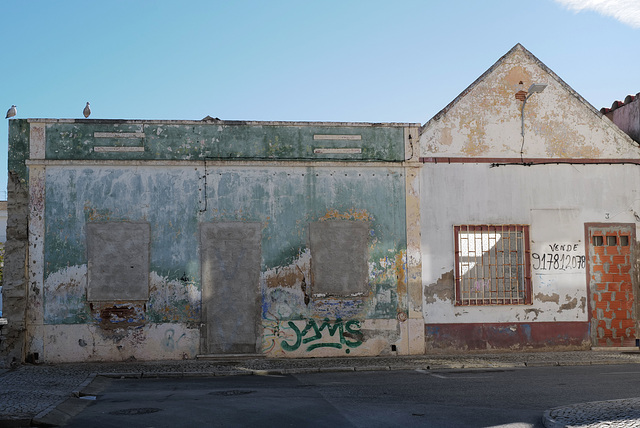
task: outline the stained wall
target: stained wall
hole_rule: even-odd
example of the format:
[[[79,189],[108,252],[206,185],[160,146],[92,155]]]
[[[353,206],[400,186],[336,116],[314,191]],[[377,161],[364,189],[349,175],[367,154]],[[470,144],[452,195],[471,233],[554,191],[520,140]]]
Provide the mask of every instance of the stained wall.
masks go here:
[[[427,350],[582,348],[590,346],[590,302],[587,240],[584,225],[591,222],[636,224],[640,203],[633,195],[638,191],[638,146],[521,45],[517,45],[450,104],[421,128],[420,145],[422,159],[420,209],[423,220],[421,229],[423,304]],[[525,225],[529,227],[531,304],[456,305],[455,288],[454,227],[458,225]],[[532,83],[547,85],[543,92],[530,94],[526,93]],[[528,97],[523,109],[523,94]]]
[[[202,255],[201,228],[208,224],[236,224],[259,228],[258,276],[249,293],[257,297],[255,353],[272,356],[371,355],[408,351],[407,306],[406,172],[403,163],[408,126],[402,125],[251,123],[32,120],[19,122],[30,130],[16,137],[13,168],[29,188],[29,259],[25,350],[24,359],[53,362],[66,361],[191,358],[215,348],[208,343],[212,326],[204,308],[202,259],[221,264],[217,274],[235,276],[233,259]],[[345,230],[365,230],[360,240],[362,281],[349,292],[350,283],[334,294],[315,290],[310,229],[311,224],[353,224]],[[132,252],[148,251],[148,261],[139,263],[93,247],[115,245],[126,228],[119,225],[130,225],[136,238]],[[91,269],[110,269],[108,257],[132,276],[123,277],[105,294],[91,289]],[[127,291],[137,283],[148,281],[148,294]],[[226,304],[233,310],[234,301],[241,307],[233,292],[224,294]],[[221,333],[233,339],[233,323]],[[87,238],[90,227],[100,232],[97,238]],[[141,279],[140,266],[147,266],[146,279]],[[121,232],[107,233],[116,224]]]

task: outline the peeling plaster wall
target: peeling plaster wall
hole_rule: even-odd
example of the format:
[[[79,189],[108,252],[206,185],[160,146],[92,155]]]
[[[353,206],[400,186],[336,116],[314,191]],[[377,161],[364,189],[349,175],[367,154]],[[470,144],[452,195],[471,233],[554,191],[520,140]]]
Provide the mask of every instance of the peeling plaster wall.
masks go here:
[[[424,305],[425,323],[503,323],[526,322],[587,322],[588,316],[585,266],[577,264],[565,270],[541,267],[541,263],[532,258],[533,304],[508,306],[454,306],[454,239],[453,226],[460,224],[530,224],[531,254],[564,254],[574,257],[585,257],[584,222],[636,222],[634,212],[640,212],[640,198],[634,197],[640,189],[629,188],[630,183],[637,183],[640,178],[637,167],[618,165],[546,165],[530,167],[513,166],[492,168],[487,164],[471,164],[441,165],[425,164],[422,174],[422,216],[431,219],[422,226]]]
[[[261,225],[260,277],[255,286],[261,297],[258,350],[270,356],[373,355],[392,352],[392,344],[405,353],[422,348],[409,339],[409,326],[407,301],[406,172],[402,163],[408,133],[400,126],[345,124],[333,127],[319,124],[257,123],[212,124],[169,122],[112,121],[14,120],[31,129],[31,142],[18,132],[12,137],[31,146],[27,152],[17,143],[11,155],[29,190],[30,225],[28,271],[16,275],[29,281],[26,304],[26,338],[15,341],[27,360],[52,362],[98,360],[192,358],[203,350],[202,286],[198,226],[208,222],[243,222]],[[149,300],[90,301],[87,290],[88,267],[86,225],[93,222],[143,223],[149,225]],[[331,296],[315,293],[308,231],[310,223],[340,220],[367,224],[365,287],[353,295]],[[289,342],[289,333],[298,331],[300,341]]]
[[[199,223],[214,221],[258,222],[262,224],[262,271],[260,282],[263,297],[262,316],[267,330],[274,322],[286,329],[290,320],[344,320],[395,319],[398,313],[407,310],[399,305],[397,282],[404,282],[404,261],[406,250],[404,211],[404,180],[402,169],[368,167],[347,169],[331,168],[207,167],[206,211],[201,211],[204,179],[204,167],[65,167],[47,167],[46,231],[45,238],[45,299],[44,322],[48,325],[99,323],[103,317],[86,298],[86,257],[85,224],[92,221],[148,221],[151,231],[151,268],[150,299],[145,308],[132,318],[140,320],[140,325],[160,325],[174,329],[200,322],[201,288],[197,230]],[[310,271],[310,255],[308,247],[308,226],[310,222],[336,220],[362,221],[369,225],[369,274],[366,294],[350,298],[314,297]],[[94,329],[92,339],[96,354],[110,348],[103,343],[113,341],[111,330]],[[50,340],[45,343],[44,356],[65,354],[57,345],[69,343]],[[182,352],[192,358],[196,347],[193,333],[185,335]],[[107,360],[121,354],[110,351],[100,357]],[[271,346],[269,337],[265,337],[266,349]],[[155,355],[149,347],[147,359]],[[112,328],[123,328],[121,323]]]
[[[493,346],[514,349],[535,346],[584,346],[589,344],[588,324],[589,312],[585,263],[584,224],[588,222],[635,222],[640,206],[637,165],[607,165],[607,159],[635,162],[640,158],[639,146],[521,45],[516,45],[446,107],[421,128],[420,151],[424,163],[421,173],[421,230],[423,301],[427,350],[442,348],[467,349]],[[532,305],[455,306],[454,267],[454,225],[475,225],[480,224],[530,224],[532,284]],[[516,98],[516,93],[524,94],[533,83],[547,85],[543,92],[530,94],[525,104]],[[579,159],[604,162],[594,165],[579,165]],[[573,160],[574,164],[552,164],[556,160]],[[547,259],[565,261],[562,269]],[[527,162],[539,162],[543,165],[520,165]]]
[[[640,149],[607,119],[599,113],[538,61],[521,48],[516,47],[492,69],[450,105],[425,125],[420,136],[421,156],[463,157],[518,158],[523,144],[521,133],[521,112],[522,102],[515,98],[516,92],[528,89],[531,84],[536,83],[548,85],[542,93],[536,93],[528,99],[524,112],[524,140],[523,157],[528,158],[637,158],[640,154]]]

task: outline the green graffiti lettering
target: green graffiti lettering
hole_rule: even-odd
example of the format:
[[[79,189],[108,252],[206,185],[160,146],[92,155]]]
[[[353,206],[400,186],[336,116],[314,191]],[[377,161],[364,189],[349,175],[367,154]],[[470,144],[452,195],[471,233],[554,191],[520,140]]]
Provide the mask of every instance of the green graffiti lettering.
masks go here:
[[[309,320],[302,333],[303,338],[307,332],[312,328],[315,334],[312,336],[305,338],[304,338],[302,343],[307,343],[311,341],[321,339],[322,335],[319,330],[315,320]]]
[[[307,320],[305,326],[301,331],[293,321],[289,321],[288,325],[294,332],[296,336],[295,342],[291,344],[284,340],[280,342],[282,349],[286,351],[296,351],[301,345],[310,343],[305,351],[310,351],[314,349],[326,347],[328,348],[343,349],[343,347],[351,348],[355,348],[362,345],[364,339],[363,334],[360,330],[361,325],[359,320],[350,320],[346,322],[339,318],[332,322],[329,318],[325,318],[319,327],[315,320],[311,319]],[[323,332],[328,331],[328,337],[333,337],[338,335],[334,342],[329,342],[309,343],[323,339]],[[349,348],[345,352],[350,353]]]
[[[307,351],[310,351],[317,348],[325,347],[341,349],[342,345],[339,343],[319,343],[315,344],[312,344],[307,347]]]
[[[288,344],[285,340],[281,341],[281,346],[283,350],[288,351],[293,351],[297,350],[300,346],[302,341],[302,337],[303,335],[295,324],[294,322],[290,321],[288,323],[289,327],[293,329],[295,331],[296,335],[296,342],[292,345]],[[306,332],[306,327],[305,330]]]
[[[346,332],[342,334],[342,339],[347,346],[354,348],[360,346],[363,342],[363,334],[360,330],[360,321],[356,320],[350,320],[346,322],[345,327]],[[350,341],[346,339],[348,337],[356,340]]]
[[[330,318],[325,318],[324,321],[320,327],[320,331],[327,329],[329,332],[330,336],[334,336],[335,332],[338,331],[340,332],[340,336],[342,336],[343,330],[343,324],[342,319],[338,318],[337,318],[332,327]]]

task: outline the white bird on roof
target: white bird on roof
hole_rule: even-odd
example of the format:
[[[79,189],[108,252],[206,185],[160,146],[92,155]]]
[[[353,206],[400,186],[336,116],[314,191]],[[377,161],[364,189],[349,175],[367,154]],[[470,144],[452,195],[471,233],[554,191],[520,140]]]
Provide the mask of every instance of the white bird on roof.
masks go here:
[[[17,109],[15,105],[12,105],[7,112],[6,115],[5,119],[13,117],[17,115]]]
[[[89,117],[91,113],[90,104],[91,103],[87,102],[85,107],[83,111],[83,114],[85,118],[87,118]]]

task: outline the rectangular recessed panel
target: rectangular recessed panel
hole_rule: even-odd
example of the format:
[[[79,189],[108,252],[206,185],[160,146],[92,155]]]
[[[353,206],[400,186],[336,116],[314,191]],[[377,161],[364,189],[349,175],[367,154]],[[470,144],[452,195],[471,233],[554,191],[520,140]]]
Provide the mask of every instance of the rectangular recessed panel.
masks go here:
[[[367,222],[345,221],[324,221],[310,224],[310,245],[313,280],[312,291],[314,295],[341,296],[360,295],[368,291],[368,246],[369,226]]]
[[[346,135],[334,134],[336,135],[328,134],[314,134],[313,139],[316,140],[360,140],[362,139],[361,135]]]
[[[107,152],[144,152],[144,147],[132,147],[126,146],[122,147],[108,146],[94,146],[94,152],[102,153]]]
[[[94,138],[110,138],[123,139],[144,138],[146,134],[139,132],[94,132]]]
[[[258,223],[230,222],[202,223],[200,233],[202,273],[202,297],[203,315],[206,321],[206,353],[255,353],[258,334],[258,328],[260,313],[260,291],[259,284],[261,261],[261,235],[262,225]]]
[[[317,154],[359,154],[363,151],[359,148],[316,148],[318,149],[314,149],[314,153]]]
[[[149,262],[150,228],[148,223],[110,222],[106,223],[87,223],[86,232],[88,259],[88,282],[87,297],[89,301],[116,301],[121,300],[132,301],[149,300]]]

